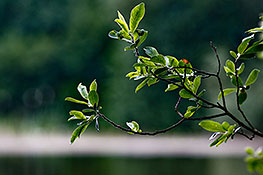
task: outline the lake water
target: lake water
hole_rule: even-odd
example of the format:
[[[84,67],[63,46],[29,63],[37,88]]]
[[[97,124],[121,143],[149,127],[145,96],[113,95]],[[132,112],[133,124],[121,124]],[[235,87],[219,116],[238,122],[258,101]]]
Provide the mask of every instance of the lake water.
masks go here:
[[[0,157],[0,175],[247,175],[246,165],[243,160],[243,158],[168,158],[148,158],[120,157],[62,157],[64,156],[56,157],[40,157],[31,156],[27,157]]]

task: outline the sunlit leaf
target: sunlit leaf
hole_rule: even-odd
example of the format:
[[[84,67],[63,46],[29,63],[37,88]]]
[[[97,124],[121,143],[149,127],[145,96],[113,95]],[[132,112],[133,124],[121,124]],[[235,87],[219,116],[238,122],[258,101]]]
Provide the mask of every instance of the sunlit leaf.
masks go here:
[[[85,120],[86,118],[84,114],[82,112],[74,110],[71,110],[69,113],[69,114],[74,116],[78,119],[80,119]]]
[[[87,87],[83,85],[81,84],[83,83],[79,83],[79,84],[77,88],[79,92],[84,99],[88,100],[88,94]]]
[[[193,87],[192,90],[193,88],[193,93],[196,94],[201,83],[201,77],[203,76],[198,76],[194,79],[193,83]]]
[[[251,35],[243,39],[241,43],[238,47],[238,53],[241,54],[244,52],[249,44],[250,41],[252,41],[250,40],[254,38],[254,34]]]
[[[177,85],[173,84],[168,84],[168,86],[165,90],[165,92],[171,91],[177,89],[179,87]]]
[[[89,96],[88,97],[90,102],[92,106],[98,105],[99,101],[99,96],[97,92],[93,90],[89,92]]]
[[[131,34],[132,33],[134,33],[134,32],[137,28],[139,24],[139,23],[142,19],[145,13],[145,7],[144,3],[140,3],[140,4],[134,7],[131,12],[130,16],[130,20],[129,25]]]
[[[199,125],[204,129],[208,131],[217,132],[225,132],[225,131],[221,124],[217,122],[210,120],[204,120],[200,122]]]
[[[91,83],[89,88],[91,92],[93,90],[96,91],[97,91],[97,83],[95,78],[92,83]]]
[[[77,127],[73,132],[70,140],[71,144],[73,144],[77,137],[81,137],[80,136],[87,128],[89,124],[90,123],[83,123],[83,124]]]
[[[144,80],[136,87],[135,92],[136,93],[147,84],[148,78],[147,78]]]
[[[253,70],[252,70],[246,81],[245,86],[248,86],[252,84],[257,80],[258,74],[260,71],[261,70],[255,69]]]
[[[236,88],[227,88],[229,89],[225,89],[223,90],[224,96],[226,96],[236,91]],[[218,96],[218,100],[222,98],[222,93],[220,92]]]
[[[89,104],[87,102],[78,100],[71,97],[66,97],[65,100],[66,101],[72,102],[80,104],[88,105],[89,107]]]
[[[149,56],[152,57],[160,55],[159,54],[157,50],[153,47],[149,46],[148,46],[144,48],[145,53]]]
[[[183,98],[187,98],[186,99],[195,97],[189,92],[184,89],[182,89],[179,91],[179,95]]]

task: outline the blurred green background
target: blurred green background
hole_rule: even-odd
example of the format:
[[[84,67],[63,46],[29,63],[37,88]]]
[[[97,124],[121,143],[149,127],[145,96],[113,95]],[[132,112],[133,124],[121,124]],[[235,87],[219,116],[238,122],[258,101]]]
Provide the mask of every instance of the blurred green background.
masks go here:
[[[70,96],[81,99],[75,87],[81,82],[87,85],[95,78],[97,79],[103,113],[113,120],[124,125],[126,121],[135,120],[139,122],[143,130],[150,130],[167,127],[178,119],[173,109],[177,99],[176,92],[163,93],[167,85],[160,83],[150,88],[144,88],[135,95],[134,90],[139,82],[129,81],[124,75],[133,70],[132,66],[136,60],[132,52],[124,52],[125,43],[110,39],[107,35],[109,31],[118,27],[113,21],[117,15],[116,10],[120,10],[127,19],[129,18],[129,10],[142,1],[112,0],[77,0],[0,0],[0,127],[19,132],[39,131],[52,132],[71,132],[75,124],[67,124],[68,113],[69,109],[80,109],[81,106],[64,102],[65,97]],[[229,57],[228,50],[235,50],[241,40],[245,35],[245,31],[258,25],[258,19],[259,13],[263,12],[263,0],[223,0],[219,1],[209,0],[155,0],[146,2],[146,14],[139,27],[148,30],[149,34],[144,46],[149,45],[156,47],[160,53],[177,57],[178,59],[185,58],[191,62],[193,66],[210,71],[216,71],[216,60],[208,42],[212,40],[217,47],[223,63]],[[248,115],[257,126],[262,130],[263,114],[262,101],[263,95],[261,89],[263,82],[261,73],[257,82],[249,92],[249,97],[243,106]],[[205,97],[215,102],[219,91],[216,87],[216,81],[204,82],[203,86],[209,91]],[[246,63],[247,71],[244,75],[245,78],[254,66],[262,70],[262,60],[254,60]],[[187,132],[201,129],[194,123],[186,123],[175,131]],[[117,131],[101,121],[101,130]],[[234,105],[233,96],[229,96],[228,101],[231,109]],[[199,115],[208,115],[212,112],[200,111]],[[230,86],[228,80],[224,78],[225,88]],[[186,108],[182,104],[181,111]]]

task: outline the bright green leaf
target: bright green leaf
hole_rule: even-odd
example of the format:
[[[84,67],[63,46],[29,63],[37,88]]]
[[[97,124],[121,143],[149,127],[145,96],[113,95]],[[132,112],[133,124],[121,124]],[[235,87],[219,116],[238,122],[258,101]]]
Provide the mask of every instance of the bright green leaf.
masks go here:
[[[234,58],[236,59],[237,58],[237,54],[233,51],[230,51],[230,55]]]
[[[215,132],[225,132],[225,131],[220,123],[210,120],[203,120],[205,121],[201,121],[199,124],[202,128],[208,131]]]
[[[185,118],[189,118],[201,107],[188,106],[186,113],[184,115]]]
[[[157,50],[153,47],[149,46],[148,46],[144,48],[145,53],[149,56],[152,57],[160,55],[159,54]]]
[[[166,92],[174,90],[178,88],[178,86],[174,84],[168,84],[168,86],[165,91]]]
[[[115,30],[113,30],[109,32],[108,35],[109,37],[115,39],[119,39],[117,35],[117,31]]]
[[[79,111],[73,110],[69,112],[69,114],[74,116],[78,119],[86,120],[84,119],[86,119],[85,115],[81,112]]]
[[[73,131],[70,142],[71,142],[72,145],[78,136],[79,138],[80,136],[87,128],[89,124],[90,123],[83,123],[83,124],[79,126]]]
[[[227,60],[226,63],[226,65],[234,74],[235,70],[235,65],[231,60]]]
[[[148,82],[147,80],[147,85],[150,86],[155,84],[159,82],[158,78],[149,78]]]
[[[227,88],[229,89],[225,89],[223,90],[224,96],[226,96],[232,93],[233,92],[237,91],[236,90],[235,88]],[[222,93],[220,92],[218,96],[218,100],[222,98]]]
[[[99,97],[98,93],[94,90],[93,90],[89,92],[89,96],[88,97],[90,102],[92,106],[98,105],[99,101]]]
[[[132,121],[130,122],[126,122],[126,124],[132,131],[136,132],[140,131],[139,125],[136,121]]]
[[[68,101],[80,104],[88,105],[89,107],[89,104],[87,102],[78,100],[71,97],[67,97],[66,99],[65,97],[65,101]]]
[[[179,95],[183,98],[187,98],[186,99],[195,97],[189,92],[184,89],[182,89],[179,91]]]
[[[230,126],[231,125],[227,122],[225,120],[222,124],[222,127],[227,131]]]
[[[175,57],[171,56],[164,56],[167,57],[169,60],[169,67],[177,67],[179,63],[179,62]]]
[[[253,28],[255,29],[251,29],[246,32],[252,33],[263,32],[263,28]]]
[[[145,13],[145,7],[144,3],[140,3],[140,4],[134,7],[131,12],[130,16],[130,20],[129,24],[131,33],[134,33],[138,26],[140,21],[141,21]]]
[[[124,22],[124,23],[127,27],[128,29],[128,26],[125,19],[121,13],[119,12],[121,11],[117,11],[119,19]],[[128,30],[129,32],[129,29]]]
[[[248,86],[252,84],[257,80],[258,74],[260,71],[261,70],[255,69],[253,70],[252,71],[248,77],[246,81],[245,86]]]
[[[147,78],[144,80],[136,87],[135,92],[136,93],[147,84],[148,78]]]
[[[96,91],[97,91],[97,83],[95,78],[92,83],[91,83],[89,88],[91,92],[93,90]]]
[[[237,67],[237,74],[240,75],[243,71],[245,67],[245,64],[243,62],[238,69]]]
[[[88,108],[86,109],[84,109],[81,111],[85,113],[94,112],[94,109]]]
[[[193,84],[193,93],[196,94],[201,83],[201,77],[203,76],[198,76],[194,79]]]
[[[124,21],[123,23],[123,21],[119,19],[115,19],[114,21],[126,32],[129,33],[129,30],[127,24],[126,25]]]
[[[243,53],[246,49],[249,44],[250,41],[252,41],[250,40],[254,38],[254,34],[251,35],[243,39],[241,43],[238,47],[238,52],[239,54],[243,54]]]
[[[151,59],[152,62],[159,64],[158,63],[164,66],[166,65],[166,61],[163,55],[159,54],[159,55],[155,56],[154,55]]]
[[[144,42],[148,35],[148,31],[143,30],[143,35],[139,37],[139,39],[135,42],[139,41],[138,42],[136,47],[138,47]]]

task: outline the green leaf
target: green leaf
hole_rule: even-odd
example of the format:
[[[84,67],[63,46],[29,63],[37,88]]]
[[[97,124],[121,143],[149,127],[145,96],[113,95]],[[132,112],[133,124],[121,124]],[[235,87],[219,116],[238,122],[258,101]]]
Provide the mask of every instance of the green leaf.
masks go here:
[[[171,56],[164,56],[167,57],[169,60],[169,67],[177,67],[179,63],[179,62],[175,57]]]
[[[241,90],[241,91],[238,96],[239,97],[239,101],[238,101],[241,106],[247,98],[247,94],[245,90]]]
[[[202,97],[206,91],[204,88],[197,96],[200,97]]]
[[[224,69],[227,75],[229,76],[230,75],[234,75],[236,73],[234,72],[230,69],[228,67],[224,66]]]
[[[253,28],[255,29],[251,29],[246,32],[252,33],[263,32],[263,28]]]
[[[226,96],[230,94],[231,94],[231,93],[236,91],[236,88],[227,88],[229,89],[225,89],[223,90],[224,96]],[[222,98],[222,93],[220,92],[218,96],[218,100]]]
[[[86,119],[85,115],[81,112],[79,111],[73,110],[69,112],[69,114],[74,116],[78,119],[86,120],[84,119]]]
[[[232,84],[235,86],[237,86],[237,83],[236,76],[232,76],[231,79]],[[238,79],[238,85],[239,87],[243,87],[243,82],[241,78],[239,76]]]
[[[128,26],[125,19],[121,13],[119,12],[121,11],[117,11],[119,19],[124,22],[125,26],[127,26],[128,29]],[[129,29],[128,30],[129,32]]]
[[[92,83],[91,83],[89,88],[91,92],[93,90],[96,91],[97,91],[97,83],[95,78]]]
[[[127,74],[126,77],[129,77],[131,79],[136,77],[140,75],[140,73],[136,72],[131,72]]]
[[[168,84],[168,86],[165,91],[166,92],[174,90],[178,88],[178,86],[174,84]]]
[[[137,46],[135,47],[138,47],[144,42],[148,35],[148,31],[143,30],[143,35],[139,37],[140,38],[136,41],[137,43]],[[137,42],[137,41],[138,41],[139,42]]]
[[[88,105],[89,107],[89,104],[87,102],[78,100],[71,97],[66,97],[65,100],[66,101],[72,102],[80,104]]]
[[[145,7],[144,3],[140,3],[140,4],[134,7],[131,12],[130,16],[130,20],[129,25],[131,33],[134,33],[138,26],[140,21],[141,21],[145,13]]]
[[[236,59],[237,58],[237,54],[233,51],[230,51],[230,55],[234,58]]]
[[[185,118],[189,118],[201,107],[188,106],[186,113],[184,115]]]
[[[250,40],[254,38],[254,34],[251,35],[243,39],[241,43],[238,47],[238,53],[241,54],[244,52],[249,44],[250,41],[252,41]]]
[[[73,132],[70,140],[71,144],[73,144],[77,137],[81,137],[80,136],[87,128],[89,124],[90,123],[83,123],[83,124],[77,127]]]
[[[155,84],[159,82],[158,78],[149,78],[148,82],[147,80],[147,85],[150,86]]]
[[[126,122],[126,124],[132,131],[136,132],[140,132],[139,124],[135,121],[130,121],[132,122]]]
[[[122,30],[128,33],[129,33],[129,30],[127,24],[126,25],[124,21],[123,23],[123,21],[119,19],[115,19],[114,21],[122,28]]]
[[[151,59],[152,62],[163,65],[164,67],[166,65],[166,61],[163,55],[160,54],[156,56],[153,56]]]
[[[149,56],[152,57],[160,55],[159,54],[157,50],[153,47],[149,46],[148,46],[144,48],[145,53]]]
[[[238,69],[237,67],[237,74],[240,75],[243,71],[245,67],[245,64],[243,62]]]
[[[245,86],[248,86],[252,84],[257,80],[258,74],[260,71],[261,70],[255,69],[253,70],[252,70],[249,76],[246,81]]]
[[[179,94],[182,98],[186,98],[186,99],[195,97],[189,92],[184,89],[181,89],[179,93]]]
[[[109,32],[108,35],[109,37],[115,39],[119,39],[117,35],[117,31],[115,30],[113,30]]]
[[[155,74],[161,76],[159,75],[163,75],[169,70],[165,67],[161,67],[163,68],[159,68],[154,71]]]
[[[258,52],[262,52],[263,50],[263,44],[259,44],[259,45],[249,47],[246,51],[245,54],[253,54]]]
[[[145,79],[136,87],[135,92],[136,93],[147,84],[148,78]]]
[[[226,131],[227,131],[230,126],[231,125],[227,122],[225,120],[222,124],[223,129]]]
[[[90,102],[92,106],[98,105],[99,101],[99,97],[98,93],[94,90],[93,90],[89,92],[89,96],[88,97]]]
[[[83,85],[81,84],[83,83],[79,83],[78,87],[77,88],[79,92],[84,99],[88,100],[88,96],[87,87]]]
[[[79,119],[74,116],[72,116],[67,120],[70,121],[74,120]]]
[[[89,108],[85,109],[83,109],[82,112],[86,113],[93,112],[96,110]]]
[[[201,83],[201,77],[203,76],[198,76],[194,79],[193,84],[193,89],[192,89],[194,94],[196,94]]]
[[[250,59],[255,58],[255,54],[254,53],[252,54],[243,54],[239,56],[239,59]]]
[[[246,153],[250,155],[254,155],[254,149],[250,147],[247,147],[246,149]]]
[[[227,69],[228,67],[231,71],[231,72],[235,73],[235,65],[231,60],[227,60],[226,63]]]
[[[205,121],[201,121],[199,124],[202,128],[208,131],[215,132],[225,132],[225,131],[220,123],[210,120],[203,120]]]

